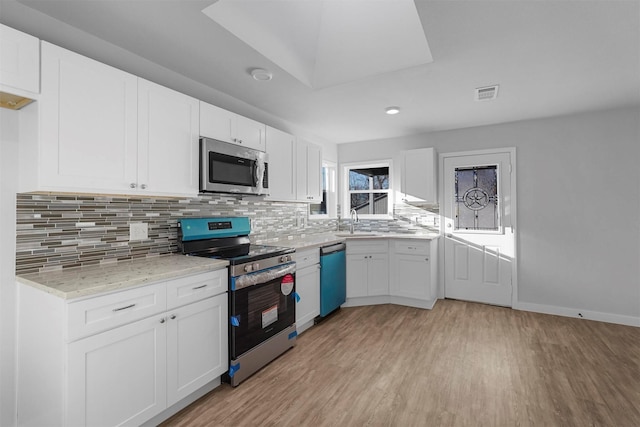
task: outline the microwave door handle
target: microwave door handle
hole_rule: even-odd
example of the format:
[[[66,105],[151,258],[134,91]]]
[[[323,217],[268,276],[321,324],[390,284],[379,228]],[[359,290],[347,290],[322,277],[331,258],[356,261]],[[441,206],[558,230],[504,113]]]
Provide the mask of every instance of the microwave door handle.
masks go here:
[[[256,188],[260,189],[261,192],[262,190],[262,183],[264,175],[264,163],[261,161],[256,161],[254,165],[254,184]]]
[[[253,173],[254,187],[258,187],[259,181],[259,162],[255,161],[257,162],[254,162]]]

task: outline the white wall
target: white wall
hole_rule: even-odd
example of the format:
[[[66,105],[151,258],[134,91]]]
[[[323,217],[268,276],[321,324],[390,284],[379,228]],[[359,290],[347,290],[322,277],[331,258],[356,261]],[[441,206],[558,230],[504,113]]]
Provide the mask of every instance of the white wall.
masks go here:
[[[340,162],[397,157],[400,150],[421,147],[435,147],[439,153],[502,147],[517,147],[518,261],[518,286],[519,308],[570,315],[580,311],[595,319],[640,325],[640,114],[640,109],[628,108],[601,112],[425,134],[411,137],[338,145]]]
[[[16,364],[15,352],[16,302],[15,280],[16,222],[16,194],[17,188],[18,158],[19,112],[0,108],[0,261],[0,426],[12,426],[16,424],[15,414],[16,384],[15,380]]]

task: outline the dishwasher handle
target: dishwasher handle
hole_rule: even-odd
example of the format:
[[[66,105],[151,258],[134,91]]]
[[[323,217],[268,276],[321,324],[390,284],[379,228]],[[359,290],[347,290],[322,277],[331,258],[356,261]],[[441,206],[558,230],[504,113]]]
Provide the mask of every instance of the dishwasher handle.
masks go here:
[[[343,243],[340,243],[328,246],[322,247],[320,252],[321,256],[328,255],[332,253],[338,252],[347,250],[346,249],[346,243],[342,242]]]

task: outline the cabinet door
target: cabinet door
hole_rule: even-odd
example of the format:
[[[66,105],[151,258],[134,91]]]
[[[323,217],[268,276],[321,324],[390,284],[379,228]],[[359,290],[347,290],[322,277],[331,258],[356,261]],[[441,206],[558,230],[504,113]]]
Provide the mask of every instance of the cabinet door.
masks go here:
[[[266,146],[269,157],[269,189],[270,195],[266,197],[267,200],[290,201],[296,200],[296,176],[295,145],[296,141],[294,136],[273,128],[267,126],[266,131]]]
[[[296,169],[297,185],[296,193],[298,201],[313,202],[322,202],[322,197],[321,178],[322,158],[321,149],[317,146],[304,141],[299,140],[296,145],[296,159],[297,171]]]
[[[71,343],[68,347],[68,378],[67,425],[76,426],[84,425],[91,426],[115,425],[136,426],[156,415],[166,408],[166,330],[165,314],[161,314]]]
[[[312,144],[307,144],[307,193],[311,201],[316,202],[322,202],[322,184],[321,180],[322,168],[322,153],[320,147]]]
[[[87,190],[103,192],[107,190],[125,191],[136,181],[137,159],[137,77],[43,41],[41,54],[42,66],[42,82],[40,102],[40,190]]]
[[[347,255],[347,298],[364,297],[368,295],[368,259],[368,255]]]
[[[300,295],[300,300],[296,305],[296,324],[300,326],[312,320],[320,314],[320,274],[319,265],[316,264],[311,266],[301,269],[296,272],[296,292]]]
[[[389,294],[389,271],[388,260],[389,258],[387,254],[371,254],[368,259],[368,296],[387,295]]]
[[[235,133],[232,129],[232,141],[237,144],[261,151],[265,151],[265,141],[266,125],[242,116],[236,115],[235,120]]]
[[[200,102],[200,136],[211,138],[226,142],[232,142],[232,124],[235,118],[235,113],[231,112],[210,104],[204,102]]]
[[[198,172],[199,106],[199,101],[183,94],[139,78],[138,87],[138,157],[139,161],[137,187],[140,192],[154,194],[180,195],[195,196],[199,191]]]
[[[227,371],[228,367],[228,304],[227,293],[220,295],[167,312],[167,392],[168,406],[172,405]]]
[[[40,59],[39,48],[39,41],[37,38],[4,25],[0,24],[0,84],[4,85],[17,89],[35,93],[39,92]],[[15,93],[14,91],[7,88],[3,90],[11,93]]]
[[[424,300],[431,300],[430,267],[428,256],[399,254],[394,256],[391,278],[391,295]]]
[[[422,149],[410,150],[402,152],[403,161],[402,176],[402,190],[404,197],[407,201],[420,201],[430,203],[437,203],[436,156],[436,151],[432,148],[426,148]]]

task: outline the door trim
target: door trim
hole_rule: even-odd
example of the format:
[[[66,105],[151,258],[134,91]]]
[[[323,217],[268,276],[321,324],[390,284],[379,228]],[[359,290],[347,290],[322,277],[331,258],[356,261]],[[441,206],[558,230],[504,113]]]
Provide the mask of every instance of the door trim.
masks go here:
[[[517,188],[516,184],[517,166],[516,147],[501,148],[466,151],[439,153],[438,171],[438,199],[440,215],[440,238],[438,244],[438,250],[441,255],[438,264],[438,299],[444,299],[445,295],[445,262],[444,249],[445,233],[444,226],[445,222],[444,213],[444,163],[446,158],[459,157],[475,155],[507,153],[510,155],[511,165],[510,177],[512,198],[510,202],[511,204],[511,224],[513,232],[514,246],[514,261],[512,264],[512,289],[511,308],[516,308],[518,304],[518,268],[519,228],[517,222]]]

